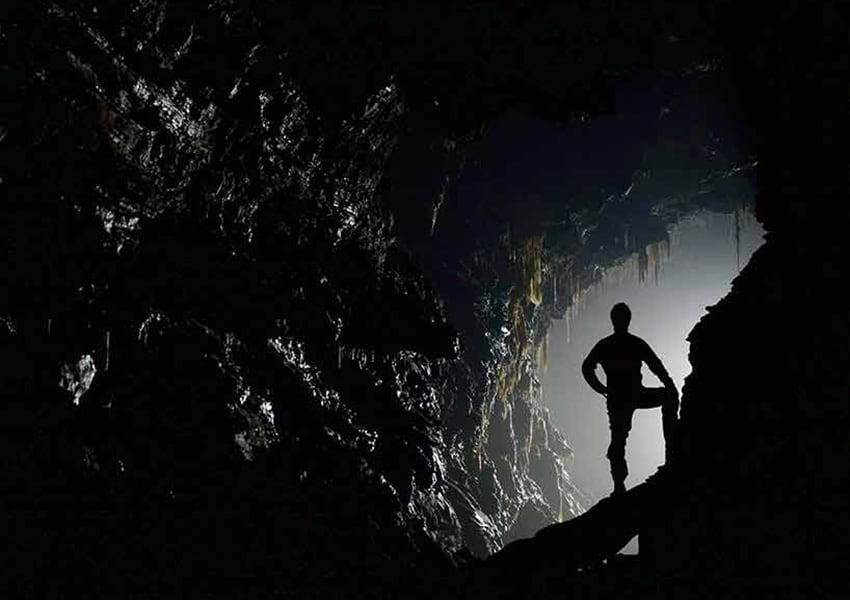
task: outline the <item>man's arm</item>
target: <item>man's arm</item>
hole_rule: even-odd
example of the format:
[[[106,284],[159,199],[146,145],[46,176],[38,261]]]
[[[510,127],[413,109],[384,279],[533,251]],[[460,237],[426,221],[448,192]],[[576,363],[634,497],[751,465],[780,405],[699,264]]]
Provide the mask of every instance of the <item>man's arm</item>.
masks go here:
[[[659,358],[645,341],[641,340],[643,349],[643,360],[647,365],[650,370],[662,383],[665,387],[671,390],[676,391],[675,385]]]
[[[581,371],[586,381],[593,390],[602,395],[606,395],[608,389],[601,382],[596,374],[596,368],[599,363],[599,347],[597,343],[582,363]]]

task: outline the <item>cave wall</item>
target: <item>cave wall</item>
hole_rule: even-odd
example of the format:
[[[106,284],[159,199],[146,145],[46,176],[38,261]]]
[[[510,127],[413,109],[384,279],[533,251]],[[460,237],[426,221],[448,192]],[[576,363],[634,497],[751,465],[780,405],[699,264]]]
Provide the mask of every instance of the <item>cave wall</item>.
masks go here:
[[[462,543],[458,517],[449,499],[442,424],[445,381],[458,344],[435,295],[415,265],[392,244],[390,221],[374,200],[374,192],[394,143],[404,102],[390,78],[375,86],[344,119],[317,114],[292,74],[270,23],[264,33],[257,15],[228,4],[126,3],[6,6],[2,36],[8,81],[3,128],[2,300],[4,549],[8,589],[20,595],[188,595],[309,593],[366,586],[393,589],[398,571],[432,563],[443,565]]]
[[[790,3],[769,17],[756,34],[750,29],[731,45],[736,82],[746,99],[748,120],[753,124],[758,157],[756,215],[767,230],[766,241],[733,284],[731,293],[710,310],[690,334],[692,374],[687,378],[683,395],[680,475],[686,482],[682,498],[671,506],[670,513],[640,534],[648,539],[646,558],[659,570],[658,577],[674,580],[667,592],[696,597],[746,597],[766,593],[782,597],[841,597],[847,594],[848,494],[848,372],[846,264],[848,153],[834,133],[846,126],[850,109],[842,81],[847,80],[847,8],[829,2],[814,7]]]

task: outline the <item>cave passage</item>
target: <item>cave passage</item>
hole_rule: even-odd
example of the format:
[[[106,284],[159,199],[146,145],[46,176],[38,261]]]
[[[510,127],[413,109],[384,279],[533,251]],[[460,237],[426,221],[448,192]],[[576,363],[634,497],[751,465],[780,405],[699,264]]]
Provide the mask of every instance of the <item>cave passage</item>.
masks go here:
[[[609,436],[604,400],[588,387],[580,373],[581,362],[596,341],[611,333],[609,310],[617,302],[626,302],[632,310],[631,332],[645,339],[660,357],[681,393],[683,383],[689,371],[687,334],[709,307],[725,295],[738,271],[762,242],[763,230],[754,218],[741,219],[739,245],[735,239],[734,215],[702,213],[683,220],[671,236],[671,249],[657,282],[650,276],[642,282],[630,277],[596,286],[587,296],[574,318],[554,321],[549,333],[549,366],[542,378],[544,403],[548,408],[555,424],[562,432],[574,451],[572,474],[579,487],[595,501],[610,494],[612,485],[606,453]],[[641,483],[663,463],[664,445],[661,429],[661,414],[659,410],[636,410],[627,445],[628,476],[627,489]],[[647,386],[661,385],[644,365],[642,382]]]
[[[532,413],[542,405],[549,410],[549,421],[574,453],[565,475],[578,512],[609,494],[612,486],[606,451],[610,439],[604,400],[589,389],[580,373],[581,362],[596,341],[612,333],[608,313],[614,303],[625,300],[633,309],[632,331],[654,347],[680,390],[689,371],[686,336],[706,309],[727,293],[730,283],[762,241],[763,231],[750,212],[754,203],[754,155],[734,90],[720,73],[701,73],[678,80],[660,72],[643,72],[617,84],[613,113],[598,118],[551,121],[519,111],[509,111],[490,121],[485,135],[469,144],[456,179],[434,207],[427,236],[420,235],[420,254],[441,295],[447,299],[447,315],[484,362],[497,357],[493,364],[503,401],[517,415]],[[664,452],[660,410],[637,411],[627,446],[628,488],[645,480],[661,464]],[[503,418],[504,434],[488,429],[488,452],[503,462],[503,471],[516,468],[517,431],[527,430],[512,418]],[[503,542],[532,535],[542,524],[528,510],[515,518]],[[522,397],[518,365],[531,365],[534,393]],[[568,519],[562,498],[549,518]],[[536,475],[544,482],[552,470],[537,465]],[[645,372],[645,385],[657,385],[654,377]],[[407,229],[421,228],[421,216]]]

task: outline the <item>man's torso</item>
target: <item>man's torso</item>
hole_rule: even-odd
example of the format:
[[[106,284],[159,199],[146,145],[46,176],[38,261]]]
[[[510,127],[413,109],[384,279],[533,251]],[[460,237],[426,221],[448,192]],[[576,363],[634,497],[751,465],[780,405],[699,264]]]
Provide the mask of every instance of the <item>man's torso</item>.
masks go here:
[[[606,386],[608,390],[608,398],[615,401],[623,396],[629,398],[640,391],[642,380],[641,369],[646,353],[646,345],[641,338],[628,333],[616,333],[600,340],[596,349],[598,361],[606,375]]]

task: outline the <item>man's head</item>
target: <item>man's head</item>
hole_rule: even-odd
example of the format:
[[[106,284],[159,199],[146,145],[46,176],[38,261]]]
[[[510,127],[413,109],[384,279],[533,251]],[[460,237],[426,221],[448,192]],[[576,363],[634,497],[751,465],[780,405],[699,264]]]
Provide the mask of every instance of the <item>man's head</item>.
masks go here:
[[[611,310],[610,316],[615,332],[627,332],[631,318],[631,312],[627,304],[621,302],[614,305]]]

